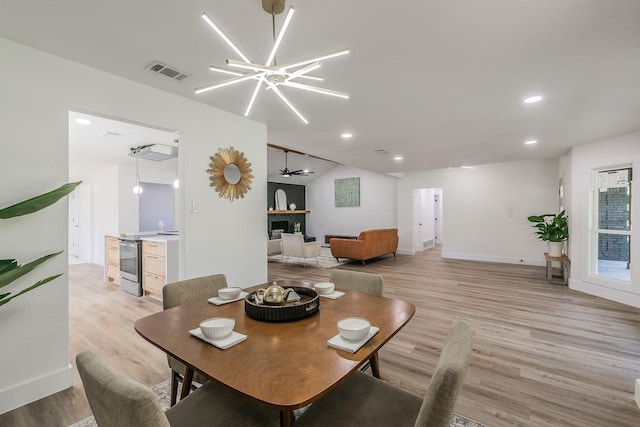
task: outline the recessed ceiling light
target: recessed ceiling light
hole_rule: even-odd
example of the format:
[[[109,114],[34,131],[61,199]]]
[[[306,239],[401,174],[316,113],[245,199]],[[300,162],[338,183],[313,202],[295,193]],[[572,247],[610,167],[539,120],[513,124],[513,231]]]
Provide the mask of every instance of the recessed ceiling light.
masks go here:
[[[91,121],[85,118],[78,118],[74,120],[77,124],[86,125],[90,125],[91,123]]]
[[[463,169],[468,169],[472,170],[475,168],[472,166],[468,166],[464,165],[460,167]]]
[[[523,102],[526,104],[536,103],[542,100],[544,98],[540,95],[533,95],[535,96],[530,96],[524,99]]]
[[[533,139],[531,140],[529,140],[525,141],[525,144],[528,145],[532,145],[537,144],[538,141]]]
[[[399,161],[399,160],[403,160],[403,157],[398,155],[399,156],[395,156],[394,159],[394,160]]]
[[[345,132],[341,134],[341,137],[346,139],[351,138],[352,138],[352,134],[353,133]]]

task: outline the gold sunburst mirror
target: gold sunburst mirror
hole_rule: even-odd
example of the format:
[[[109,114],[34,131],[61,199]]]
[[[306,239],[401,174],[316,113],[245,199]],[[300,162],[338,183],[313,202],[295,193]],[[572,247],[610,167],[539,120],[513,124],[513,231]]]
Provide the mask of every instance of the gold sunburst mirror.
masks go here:
[[[217,154],[210,156],[211,162],[207,171],[210,176],[210,186],[215,188],[221,198],[226,198],[233,202],[236,198],[244,198],[244,196],[251,188],[251,182],[254,177],[252,173],[251,164],[246,158],[243,152],[236,151],[233,146],[228,148],[219,148]]]

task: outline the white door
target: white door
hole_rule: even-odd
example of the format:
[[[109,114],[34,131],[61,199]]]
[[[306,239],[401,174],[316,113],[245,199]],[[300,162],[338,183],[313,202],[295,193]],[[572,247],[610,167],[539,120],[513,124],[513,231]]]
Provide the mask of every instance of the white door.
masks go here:
[[[421,189],[413,190],[413,229],[412,244],[413,252],[416,253],[422,251],[421,236],[422,236],[421,207]]]
[[[441,204],[439,191],[434,194],[434,218],[435,244],[442,244],[442,237],[441,216],[442,211],[441,208]]]
[[[70,256],[77,257],[79,256],[79,216],[78,199],[76,189],[68,195],[69,201],[69,246],[68,250]]]

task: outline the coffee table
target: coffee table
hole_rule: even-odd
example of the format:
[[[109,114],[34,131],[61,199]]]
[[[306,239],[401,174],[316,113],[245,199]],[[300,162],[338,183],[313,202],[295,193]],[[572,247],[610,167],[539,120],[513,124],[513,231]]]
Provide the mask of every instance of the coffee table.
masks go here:
[[[292,426],[294,419],[293,410],[306,406],[331,391],[370,358],[412,318],[415,312],[415,305],[404,301],[347,291],[344,296],[336,300],[321,297],[319,312],[305,318],[289,322],[273,323],[255,320],[244,314],[244,300],[219,306],[204,302],[175,307],[146,317],[135,322],[135,330],[145,339],[168,354],[181,361],[187,366],[182,394],[187,395],[194,369],[213,381],[258,404],[281,411],[281,426]],[[327,341],[336,335],[338,320],[351,316],[364,317],[381,330],[354,354],[327,346]],[[247,335],[247,340],[225,350],[219,349],[189,334],[189,330],[197,328],[201,320],[216,316],[233,317],[236,321],[234,331]],[[312,282],[278,281],[279,286],[295,286],[312,287]],[[269,284],[245,289],[250,292]]]

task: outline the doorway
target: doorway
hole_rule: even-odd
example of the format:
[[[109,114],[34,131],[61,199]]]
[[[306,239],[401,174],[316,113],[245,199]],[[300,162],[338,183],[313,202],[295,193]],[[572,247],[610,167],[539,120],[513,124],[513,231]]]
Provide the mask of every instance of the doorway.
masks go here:
[[[119,119],[72,111],[68,112],[69,164],[69,182],[82,181],[69,200],[69,254],[77,253],[77,258],[87,262],[105,265],[105,234],[138,234],[142,231],[148,231],[140,227],[140,197],[132,192],[139,174],[139,182],[167,185],[176,193],[169,203],[173,214],[172,225],[165,219],[166,226],[161,227],[159,219],[155,220],[155,229],[180,229],[181,218],[179,206],[182,202],[178,188],[174,188],[174,182],[179,178],[178,157],[161,160],[140,159],[130,156],[131,148],[156,144],[178,148],[179,142],[184,142],[182,132],[138,124]]]
[[[442,188],[413,189],[413,221],[412,246],[414,254],[432,248],[437,244],[441,244],[443,240],[442,231]]]

